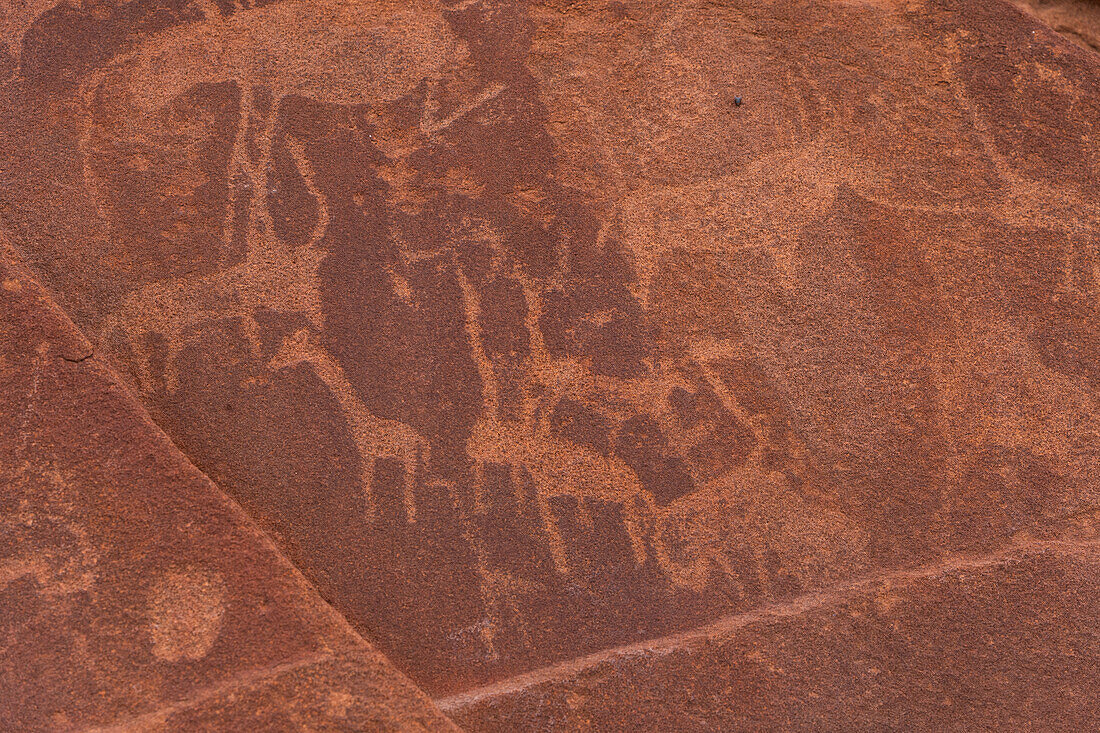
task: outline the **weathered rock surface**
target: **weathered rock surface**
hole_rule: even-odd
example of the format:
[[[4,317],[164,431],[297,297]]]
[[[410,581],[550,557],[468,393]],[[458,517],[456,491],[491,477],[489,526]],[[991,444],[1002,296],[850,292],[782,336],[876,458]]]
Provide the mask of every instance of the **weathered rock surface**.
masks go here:
[[[442,701],[445,708],[470,731],[630,730],[683,731],[771,730],[1095,730],[1100,723],[1100,693],[1087,681],[1100,671],[1097,593],[1100,580],[1095,528],[1071,541],[1034,542],[983,558],[953,558],[941,565],[801,596],[796,601],[725,619],[688,633],[615,650]]]
[[[1096,564],[1091,536],[1075,527],[1095,510],[1100,481],[1100,58],[1003,2],[712,2],[519,0],[136,1],[20,4],[0,24],[0,216],[23,254],[76,324],[188,458],[241,505],[353,627],[470,727],[720,729],[774,725],[999,724],[1031,718],[1049,725],[1088,723],[1092,692],[1061,698],[1063,681],[1085,680],[1100,651],[1090,629]],[[988,677],[957,698],[924,683],[960,664]],[[994,662],[942,628],[965,622],[973,634],[1003,627]],[[660,660],[584,663],[695,632]],[[901,583],[896,610],[868,615],[870,577]],[[770,608],[787,609],[778,623],[741,623]],[[977,565],[972,579],[950,570],[961,552]],[[967,713],[937,717],[946,697]]]
[[[453,726],[418,689],[361,639],[313,590],[247,517],[177,451],[34,280],[0,251],[0,550],[0,730],[16,732],[55,730],[208,730],[211,719],[219,730],[446,730]]]
[[[1033,14],[1059,33],[1088,50],[1100,52],[1100,3],[1095,0],[1012,0],[1018,7]]]

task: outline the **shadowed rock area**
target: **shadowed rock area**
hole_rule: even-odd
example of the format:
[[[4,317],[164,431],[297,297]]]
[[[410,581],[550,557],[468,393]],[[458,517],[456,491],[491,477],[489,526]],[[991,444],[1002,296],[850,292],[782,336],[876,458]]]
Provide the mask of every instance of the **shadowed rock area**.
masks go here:
[[[50,292],[117,391],[170,438],[146,453],[193,463],[199,483],[224,500],[207,521],[255,522],[273,560],[234,570],[248,579],[291,566],[388,661],[471,730],[1051,727],[1095,725],[1090,679],[1100,655],[1091,597],[1098,583],[1092,522],[1100,484],[1100,57],[1089,49],[1087,23],[1053,27],[1007,2],[551,0],[89,0],[5,5],[0,20],[0,220],[27,267]],[[370,729],[368,697],[337,704],[327,688],[379,679],[370,667],[327,656],[306,681],[280,667],[233,707],[202,698],[176,726],[234,727],[254,714],[353,715],[335,728]],[[132,570],[158,615],[150,653],[175,665],[215,649],[228,594],[244,587],[210,571],[173,567],[162,577]],[[393,725],[446,725],[424,695],[394,684]],[[167,512],[163,491],[134,489],[133,504]],[[21,406],[3,415],[18,443]],[[131,438],[88,412],[123,447]],[[75,650],[54,667],[83,669]]]
[[[1059,33],[1086,49],[1100,53],[1100,3],[1095,0],[1012,0],[1018,7],[1033,14]]]

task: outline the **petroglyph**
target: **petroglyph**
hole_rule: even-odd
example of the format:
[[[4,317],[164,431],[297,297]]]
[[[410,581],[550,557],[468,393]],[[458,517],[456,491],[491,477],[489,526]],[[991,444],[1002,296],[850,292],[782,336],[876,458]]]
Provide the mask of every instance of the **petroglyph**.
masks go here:
[[[82,144],[87,159],[94,159],[98,150],[112,144],[113,129],[123,130],[139,142],[148,138],[128,108],[104,107],[98,101],[108,93],[157,116],[196,85],[232,82],[240,92],[237,128],[226,178],[232,186],[222,229],[223,248],[230,249],[235,205],[243,200],[248,215],[245,260],[205,276],[143,286],[140,292],[128,295],[125,303],[104,323],[104,333],[120,328],[143,364],[138,373],[148,382],[148,353],[136,330],[157,332],[169,341],[167,389],[175,389],[175,358],[185,337],[204,321],[230,317],[240,318],[248,335],[257,333],[253,315],[261,305],[280,312],[301,312],[318,325],[322,317],[315,280],[317,266],[324,253],[317,247],[329,220],[325,198],[317,188],[300,142],[291,135],[283,137],[289,154],[320,210],[307,246],[294,250],[274,236],[270,209],[273,127],[280,100],[291,94],[344,104],[371,104],[398,98],[425,79],[433,79],[462,59],[465,53],[437,13],[386,10],[377,2],[332,2],[319,7],[316,3],[282,2],[267,8],[233,15],[230,19],[190,24],[165,32],[91,77],[82,93],[88,103],[109,111],[98,127],[89,126]],[[317,44],[287,45],[304,26],[324,28],[325,52],[339,55],[329,63],[317,64]],[[87,169],[85,175],[91,189],[102,192],[110,173]],[[362,17],[374,13],[378,24],[363,24]],[[256,115],[261,92],[267,109]],[[360,63],[351,63],[347,53],[361,54]]]
[[[116,64],[117,71],[100,73],[98,84],[131,96],[137,106],[157,111],[193,84],[232,81],[240,87],[235,134],[226,174],[231,184],[221,236],[224,249],[231,249],[235,208],[244,200],[248,224],[244,260],[209,273],[143,285],[104,321],[103,333],[120,332],[137,358],[138,375],[145,392],[157,390],[149,365],[152,358],[145,333],[160,334],[166,350],[163,390],[171,394],[178,388],[179,353],[206,325],[232,318],[241,324],[255,358],[261,355],[257,309],[305,314],[316,331],[323,326],[316,281],[318,265],[324,256],[322,240],[331,222],[330,206],[318,184],[303,142],[284,130],[281,139],[318,210],[305,247],[293,248],[274,235],[271,171],[277,112],[282,96],[298,94],[345,103],[386,99],[387,92],[356,87],[361,96],[351,100],[310,78],[292,82],[296,73],[287,61],[269,78],[245,64],[271,39],[210,23],[194,24],[143,46]],[[536,319],[526,324],[535,350],[529,387],[550,390],[548,398],[525,400],[525,424],[499,420],[499,390],[490,360],[478,341],[476,326],[470,327],[471,343],[484,387],[484,420],[473,430],[467,452],[479,467],[491,461],[528,469],[538,485],[541,515],[560,571],[568,574],[566,554],[548,502],[554,496],[595,497],[621,504],[637,561],[645,559],[641,527],[656,514],[654,498],[640,486],[633,470],[617,458],[588,454],[550,436],[547,419],[564,397],[595,403],[609,393],[630,407],[617,410],[621,419],[653,410],[653,403],[662,404],[674,383],[626,382],[595,376],[586,366],[548,357],[538,320],[542,287],[526,281],[524,294]],[[376,460],[395,457],[404,464],[406,515],[417,515],[413,486],[418,466],[427,465],[431,455],[427,442],[405,423],[375,417],[359,397],[338,364],[310,332],[301,329],[283,341],[278,353],[265,364],[271,371],[307,362],[336,398],[358,444],[368,514],[374,510],[369,495]],[[504,85],[490,85],[449,114],[439,118],[439,103],[428,97],[420,123],[421,132],[431,138],[501,95]],[[202,65],[184,65],[186,76],[153,63],[160,53],[178,58],[181,50],[213,43],[215,50]],[[656,550],[671,574],[698,586],[707,558],[697,559],[688,575],[676,570],[666,551]],[[417,293],[398,269],[386,269],[396,293],[411,306]],[[476,288],[460,275],[470,325],[477,323]],[[404,22],[395,16],[380,34],[390,34]],[[405,267],[422,256],[402,248]],[[252,15],[224,23],[263,24]],[[418,68],[418,78],[429,77],[439,69]],[[280,23],[297,11],[280,9]],[[257,113],[262,89],[267,111]],[[400,171],[400,157],[388,164],[389,169]],[[404,158],[416,147],[393,150]],[[106,142],[100,139],[84,146],[93,150]],[[232,46],[218,45],[221,37],[234,40]],[[393,178],[394,195],[405,189]],[[392,139],[395,132],[386,131],[379,138]]]
[[[72,516],[73,502],[70,483],[56,468],[28,463],[15,472],[6,475],[7,489],[13,502],[18,497],[35,497],[20,499],[13,511],[0,515],[0,534],[22,551],[0,561],[0,592],[19,579],[30,578],[35,582],[36,592],[51,598],[56,603],[65,603],[65,597],[92,590],[98,578],[99,550],[95,547],[82,523]],[[0,464],[0,469],[15,468]]]
[[[619,503],[630,512],[626,518],[638,563],[644,560],[645,551],[639,530],[643,518],[637,514],[636,502],[653,512],[653,500],[641,487],[634,473],[619,460],[598,456],[554,440],[544,433],[532,435],[529,425],[491,421],[478,424],[472,433],[468,449],[472,458],[481,464],[494,463],[511,466],[521,466],[530,472],[539,491],[540,511],[546,532],[551,538],[557,567],[564,575],[569,573],[565,550],[548,506],[548,499],[554,496],[597,497]]]
[[[514,3],[282,2],[260,7],[210,1],[191,5],[186,22],[145,34],[80,79],[80,167],[101,243],[88,253],[113,291],[76,293],[111,360],[126,365],[147,404],[199,466],[255,512],[339,608],[431,684],[444,686],[651,634],[787,595],[874,562],[909,563],[954,542],[995,538],[1010,521],[1035,520],[1047,511],[1011,495],[1027,478],[1052,505],[1068,494],[1051,475],[1068,465],[1085,476],[1096,460],[1058,450],[1090,415],[1087,381],[1097,379],[1089,339],[1099,274],[1090,242],[1100,219],[1088,186],[1089,80],[1051,57],[975,75],[972,44],[957,27],[931,31],[920,13],[892,3],[733,7],[711,3]],[[1026,144],[1030,128],[1053,121],[1063,175],[1050,177]],[[161,656],[183,660],[214,643],[205,621],[199,643],[158,641]],[[994,529],[972,529],[957,487],[983,486],[978,512]],[[997,419],[958,405],[999,391],[1019,397],[996,402]],[[959,345],[982,328],[1004,335],[1000,351]]]
[[[167,662],[193,661],[201,659],[209,653],[217,640],[225,610],[226,592],[224,581],[217,573],[194,568],[170,571],[156,583],[149,601],[147,629],[152,641],[152,651],[157,659]]]
[[[282,49],[270,68],[257,67],[257,50],[272,45],[276,26],[297,17],[295,9],[265,10],[174,31],[144,45],[87,85],[86,100],[106,88],[155,114],[199,84],[231,83],[237,91],[234,131],[224,175],[230,185],[220,223],[221,260],[209,272],[141,284],[104,322],[103,333],[119,332],[134,355],[143,391],[177,393],[181,351],[210,325],[232,319],[241,325],[252,357],[272,373],[306,363],[336,399],[359,453],[365,522],[379,513],[371,492],[379,459],[394,459],[402,465],[404,513],[410,523],[416,522],[419,473],[433,464],[429,441],[406,422],[378,417],[318,336],[325,326],[317,275],[336,214],[312,158],[311,141],[279,126],[282,100],[291,94],[339,104],[376,104],[409,91],[414,80],[428,79],[427,92],[414,132],[372,111],[373,140],[386,154],[377,171],[388,186],[386,203],[392,212],[418,217],[433,200],[410,160],[503,98],[504,84],[473,85],[466,101],[440,100],[434,77],[463,58],[458,45],[422,24],[414,29],[397,15],[380,26],[379,37],[403,31],[401,45],[432,35],[450,57],[413,67],[414,75],[383,87],[301,75],[301,51]],[[530,349],[518,384],[504,385],[482,334],[484,276],[473,277],[456,268],[470,350],[482,384],[482,409],[464,445],[472,464],[475,506],[483,502],[485,473],[496,464],[532,480],[538,529],[547,539],[555,571],[565,579],[583,577],[573,558],[578,537],[561,523],[592,524],[593,501],[619,507],[633,565],[639,570],[652,561],[672,586],[704,592],[716,567],[732,577],[745,571],[728,549],[716,541],[672,549],[663,527],[668,502],[686,492],[713,492],[717,501],[735,482],[759,475],[766,436],[759,417],[747,415],[702,360],[687,358],[688,378],[674,360],[631,379],[599,373],[585,357],[552,354],[545,335],[546,293],[570,286],[574,258],[592,255],[560,249],[551,277],[532,277],[516,257],[539,254],[509,251],[499,223],[470,218],[470,225],[492,252],[491,272],[518,281],[526,309],[523,326]],[[722,222],[733,215],[745,229],[776,233],[764,244],[781,253],[780,236],[790,239],[798,225],[766,210],[744,206],[747,193],[730,194],[738,179],[730,176],[624,200],[613,226],[600,225],[594,245],[598,251],[612,247],[611,231],[626,233],[635,275],[623,281],[643,308],[649,308],[652,281],[676,241],[726,235]],[[695,462],[678,457],[722,436],[723,423],[683,426],[668,406],[673,393],[694,394],[702,388],[716,393],[730,419],[749,425],[751,448],[745,457],[706,467],[705,452]],[[491,612],[455,643],[481,639],[491,660],[499,655],[497,638],[507,631],[506,610],[521,616],[521,595],[535,586],[487,564],[482,548],[478,570]],[[299,246],[277,235],[283,185],[272,174],[278,144],[302,184],[313,213],[304,219],[305,241]],[[787,191],[785,201],[818,202],[802,211],[811,221],[828,201],[829,179],[806,184],[797,178],[806,156],[756,161],[753,170],[789,170],[773,188]],[[398,235],[399,258],[384,268],[391,290],[406,307],[421,308],[422,293],[409,272],[436,257],[431,250],[411,247]],[[606,418],[606,455],[577,443],[552,425],[568,404]],[[706,195],[715,200],[715,210],[680,233],[660,233],[655,195],[685,201]],[[282,338],[275,355],[264,359],[263,329],[255,319],[259,309],[304,316],[310,325]],[[543,184],[508,193],[509,204],[547,226],[551,200]],[[444,190],[460,196],[487,197],[486,187],[460,168],[452,168],[439,180]],[[574,316],[583,327],[598,332],[622,316],[597,307]],[[87,133],[84,144],[91,157],[111,142],[110,115]],[[665,464],[646,466],[645,452],[627,446],[638,441],[667,441]],[[660,479],[639,479],[639,470],[663,477],[670,466],[683,487],[662,498]],[[176,70],[157,63],[159,57],[181,58],[208,45],[214,52]],[[478,529],[461,513],[454,518],[475,546],[483,547]],[[88,183],[103,192],[112,171],[91,167]],[[520,394],[516,416],[506,416],[502,396],[509,389]],[[242,215],[245,222],[243,258],[232,259]],[[150,365],[155,358],[165,359],[163,383],[159,385]],[[160,341],[152,352],[147,334],[159,334]]]
[[[400,98],[423,80],[437,78],[464,58],[467,52],[450,31],[438,9],[428,2],[380,2],[376,0],[325,0],[321,2],[286,0],[223,19],[183,25],[165,32],[116,60],[116,67],[124,69],[129,98],[145,112],[157,111],[194,84],[230,81],[269,88],[275,101],[291,94],[339,104],[371,104]]]
[[[499,96],[506,87],[502,84],[492,84],[445,118],[439,119],[438,103],[435,99],[429,96],[425,103],[423,116],[419,127],[423,133],[430,137],[437,135],[468,115]]]
[[[1071,186],[1057,184],[1048,177],[1029,175],[1010,159],[998,144],[990,123],[980,105],[976,103],[965,79],[965,62],[959,49],[963,34],[947,36],[942,42],[944,55],[942,69],[954,99],[970,120],[979,138],[984,153],[993,164],[997,174],[1007,190],[996,202],[996,207],[982,207],[982,213],[993,212],[1008,224],[1035,223],[1043,227],[1074,232],[1100,225],[1100,202],[1095,197],[1083,196]],[[1070,96],[1080,99],[1082,92],[1075,85],[1069,85]],[[893,205],[904,208],[911,204],[906,201],[893,201]],[[1025,72],[1015,77],[1014,83],[1019,83],[1029,75]]]
[[[368,511],[372,513],[374,509],[369,492],[373,485],[374,467],[377,460],[384,458],[397,458],[404,466],[404,500],[408,521],[415,522],[416,512],[414,486],[418,469],[430,463],[430,445],[409,426],[401,422],[377,417],[365,406],[348,380],[340,366],[325,349],[318,345],[308,330],[302,329],[285,339],[279,349],[269,362],[269,366],[273,371],[304,363],[308,364],[337,400],[353,434],[363,468],[362,486],[368,500]]]

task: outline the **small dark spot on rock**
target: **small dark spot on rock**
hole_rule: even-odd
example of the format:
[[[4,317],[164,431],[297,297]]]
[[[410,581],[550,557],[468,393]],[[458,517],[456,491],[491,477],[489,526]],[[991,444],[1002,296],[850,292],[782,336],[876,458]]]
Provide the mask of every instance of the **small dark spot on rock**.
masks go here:
[[[64,361],[72,363],[81,363],[92,357],[95,351],[89,348],[85,351],[81,351],[74,353],[62,353],[61,356]]]
[[[738,96],[736,96],[733,101],[734,105],[739,107],[742,103],[742,97]]]

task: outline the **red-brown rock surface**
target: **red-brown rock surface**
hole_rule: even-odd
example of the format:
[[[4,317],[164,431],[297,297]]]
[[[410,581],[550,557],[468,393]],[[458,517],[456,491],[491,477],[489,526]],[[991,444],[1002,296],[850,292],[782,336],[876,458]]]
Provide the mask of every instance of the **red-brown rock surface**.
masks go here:
[[[1015,4],[1026,11],[1034,14],[1059,33],[1086,49],[1100,52],[1100,2],[1096,0],[1012,0]]]
[[[296,720],[309,729],[446,730],[450,724],[419,691],[368,645],[321,599],[237,507],[175,449],[28,272],[0,251],[0,495],[0,731],[87,730],[102,724],[113,730],[199,730],[212,716],[223,730],[245,730],[265,720]]]
[[[137,661],[124,673],[133,684],[85,720],[85,689],[71,681],[98,667],[76,637],[123,622],[91,613],[51,625],[64,644],[16,618],[4,663],[61,675],[0,681],[14,718],[62,728],[191,703],[178,727],[258,727],[369,726],[372,698],[380,719],[446,725],[427,701],[369,651],[364,638],[470,730],[1095,727],[1099,564],[1092,525],[1100,481],[1100,57],[1004,2],[423,1],[44,0],[6,5],[0,19],[0,218],[13,244],[95,352],[91,366],[56,358],[50,366],[73,381],[54,396],[84,406],[88,426],[58,441],[82,452],[41,458],[67,477],[131,445],[148,477],[114,496],[114,513],[163,512],[137,529],[183,567],[215,561],[238,579],[133,563],[123,581],[101,581],[127,619],[164,594],[241,592],[238,609],[285,585],[298,627],[240,610],[247,632],[276,639],[253,664],[254,637],[222,642],[233,663],[212,661],[201,685],[245,686],[234,710]],[[35,350],[33,330],[58,313],[43,305],[6,331],[15,400],[2,414],[12,447],[30,434],[22,423]],[[226,523],[258,546],[238,559],[213,538],[188,536],[177,448],[191,463],[201,523]],[[290,572],[291,562],[352,627],[326,631],[357,652],[323,652],[307,674],[286,673],[332,618]],[[118,408],[78,397],[105,386],[143,433],[116,424]],[[97,553],[116,547],[107,528],[87,540]],[[51,483],[39,476],[25,484],[46,503]],[[233,498],[274,544],[265,541],[219,492]],[[136,411],[139,402],[175,449]]]

